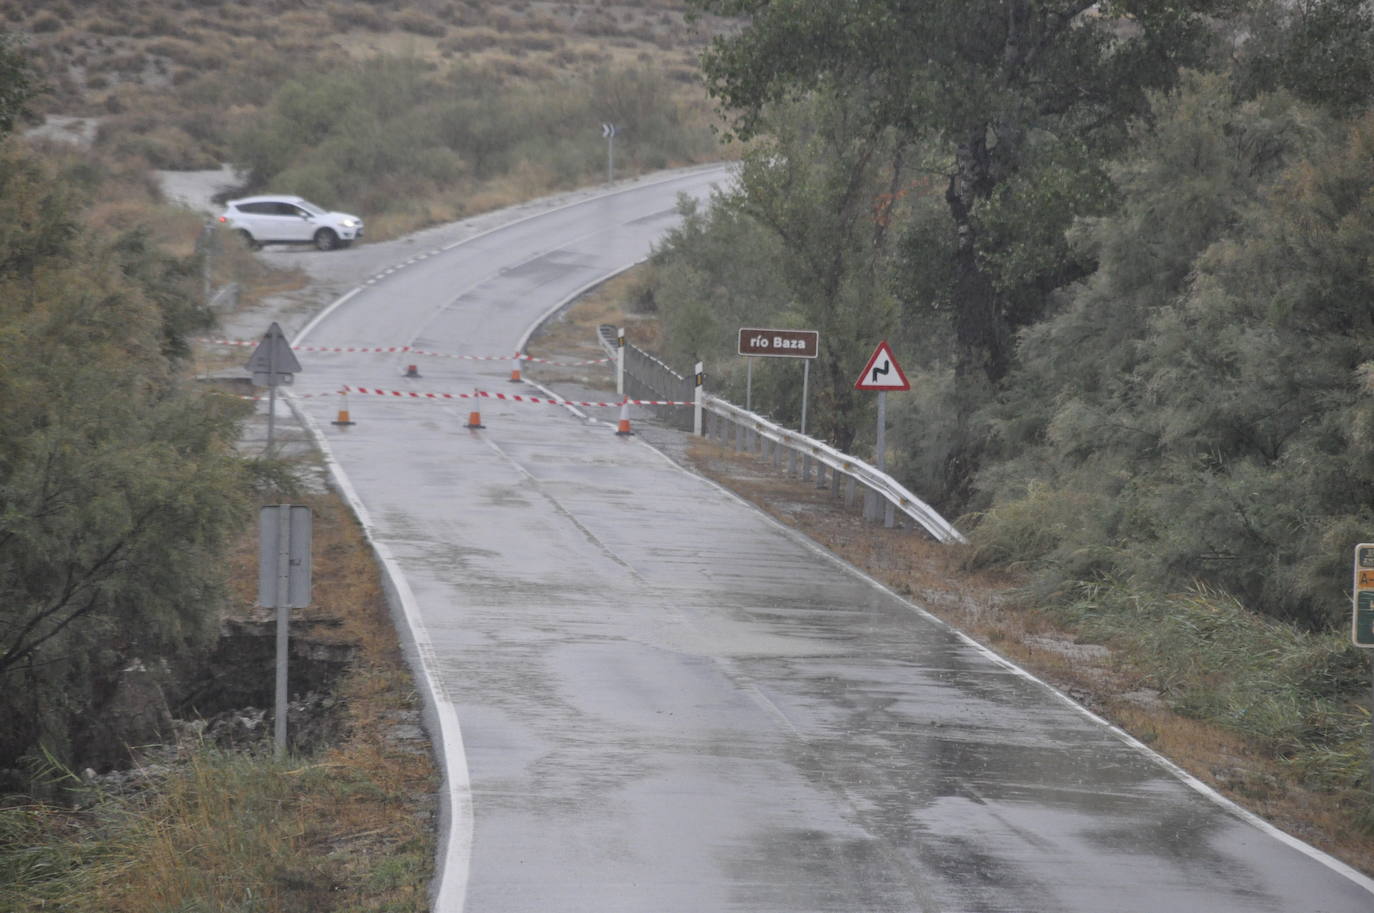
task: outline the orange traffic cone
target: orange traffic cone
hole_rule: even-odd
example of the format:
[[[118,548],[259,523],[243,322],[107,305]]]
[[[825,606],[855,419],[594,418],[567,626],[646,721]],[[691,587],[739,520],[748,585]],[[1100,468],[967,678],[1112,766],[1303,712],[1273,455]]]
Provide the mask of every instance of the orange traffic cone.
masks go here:
[[[350,418],[350,414],[347,405],[347,397],[344,393],[343,403],[342,407],[338,410],[336,419],[331,423],[337,426],[350,426],[356,424]]]
[[[466,427],[470,429],[476,430],[485,428],[481,421],[479,409],[475,407],[475,401],[479,391],[474,391],[474,407],[470,412],[469,419]]]
[[[422,377],[418,371],[417,365],[410,363],[404,376],[407,378],[417,378]]]
[[[616,434],[623,436],[628,436],[633,434],[630,427],[630,421],[628,415],[628,400],[622,402]]]
[[[512,362],[512,368],[509,382],[516,383],[522,382],[520,360],[518,353]]]

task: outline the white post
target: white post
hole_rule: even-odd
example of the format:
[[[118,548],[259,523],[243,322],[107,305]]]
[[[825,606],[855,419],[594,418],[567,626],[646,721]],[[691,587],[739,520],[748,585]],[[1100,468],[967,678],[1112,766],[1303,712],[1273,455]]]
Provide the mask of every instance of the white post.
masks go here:
[[[753,356],[746,356],[746,411],[752,412],[752,369],[754,360]]]
[[[800,434],[806,436],[807,418],[807,410],[809,379],[809,371],[810,359],[803,359],[804,371],[802,400],[800,424]]]
[[[626,332],[624,328],[618,329],[617,350],[617,370],[616,390],[618,396],[625,396],[624,372],[625,370],[625,360]]]
[[[276,369],[276,345],[269,345],[268,352],[268,367],[269,401],[268,410],[266,456],[271,457],[274,440],[275,411],[277,378]]]
[[[704,363],[698,361],[694,368],[694,435],[701,436],[703,427],[704,381]]]

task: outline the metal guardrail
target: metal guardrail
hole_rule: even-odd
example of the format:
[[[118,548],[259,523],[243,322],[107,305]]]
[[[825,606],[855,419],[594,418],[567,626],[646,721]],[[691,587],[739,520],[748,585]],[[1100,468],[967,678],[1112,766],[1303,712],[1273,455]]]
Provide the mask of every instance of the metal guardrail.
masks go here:
[[[862,488],[865,495],[865,518],[876,521],[881,513],[884,526],[893,527],[897,510],[906,515],[941,543],[966,541],[965,537],[940,514],[890,476],[870,464],[842,452],[821,441],[794,432],[709,393],[703,399],[703,435],[734,446],[738,450],[765,454],[780,468],[785,460],[787,473],[808,481],[813,475],[819,488],[828,486],[839,497],[842,490],[847,504],[852,504]],[[625,380],[627,395],[633,383],[637,392],[651,393],[656,397],[685,401],[693,399],[693,384],[659,360],[631,345],[626,345]],[[617,328],[603,325],[598,331],[602,345],[614,358],[617,347]],[[666,407],[676,426],[692,428],[692,413],[684,407]]]
[[[681,376],[660,360],[636,347],[626,345],[625,393],[630,398],[689,402],[694,399],[694,386],[692,381]],[[693,430],[693,412],[682,407],[652,407],[660,419],[681,430]],[[602,324],[599,328],[599,340],[613,359],[617,352],[617,327]]]

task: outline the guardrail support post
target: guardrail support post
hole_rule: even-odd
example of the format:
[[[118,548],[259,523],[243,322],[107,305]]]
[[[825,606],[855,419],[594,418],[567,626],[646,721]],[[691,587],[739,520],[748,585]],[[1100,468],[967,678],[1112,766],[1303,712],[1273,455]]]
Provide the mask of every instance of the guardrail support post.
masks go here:
[[[694,368],[694,436],[702,436],[703,428],[704,375],[704,366],[703,362],[697,362]]]
[[[845,488],[845,503],[846,507],[852,507],[856,496],[856,481],[853,476],[847,476]]]
[[[625,396],[625,362],[626,334],[624,328],[618,328],[617,333],[616,366],[616,392],[618,396]]]
[[[895,511],[894,504],[890,501],[884,499],[884,527],[888,529],[894,528],[895,524]]]

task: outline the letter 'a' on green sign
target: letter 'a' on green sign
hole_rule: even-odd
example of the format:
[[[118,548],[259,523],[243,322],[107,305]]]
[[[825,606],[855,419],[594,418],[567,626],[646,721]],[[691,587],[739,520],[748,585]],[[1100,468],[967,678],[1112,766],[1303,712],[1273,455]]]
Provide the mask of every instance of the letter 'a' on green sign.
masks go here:
[[[1361,647],[1374,648],[1374,542],[1357,545],[1355,552],[1354,572],[1352,638],[1355,645]]]

